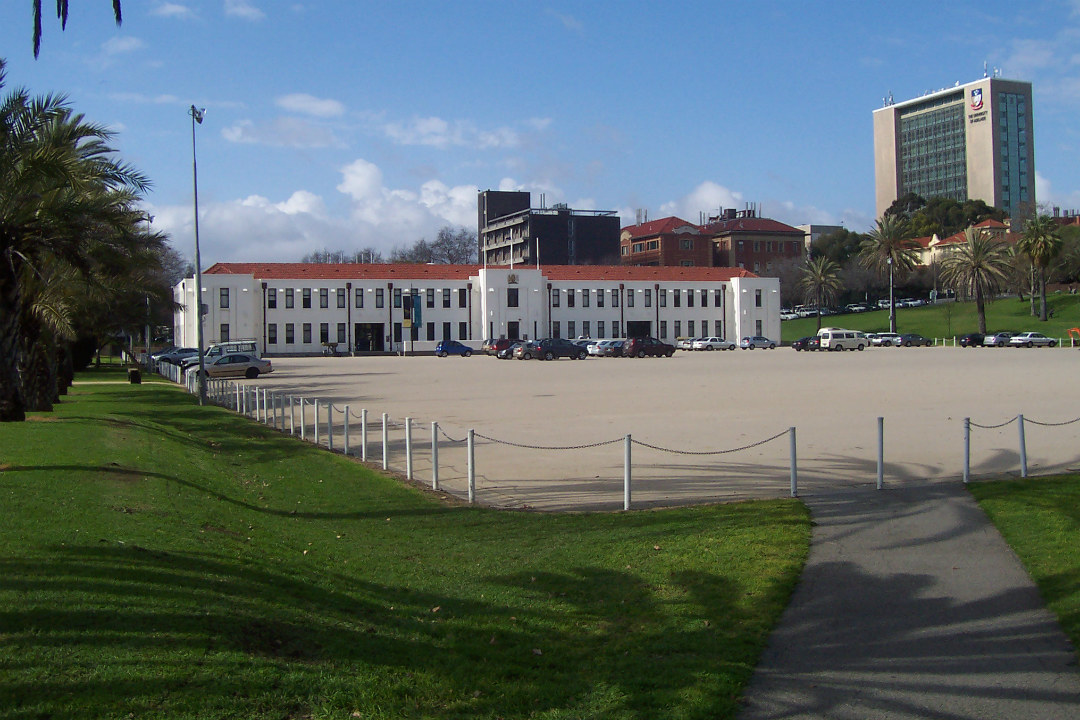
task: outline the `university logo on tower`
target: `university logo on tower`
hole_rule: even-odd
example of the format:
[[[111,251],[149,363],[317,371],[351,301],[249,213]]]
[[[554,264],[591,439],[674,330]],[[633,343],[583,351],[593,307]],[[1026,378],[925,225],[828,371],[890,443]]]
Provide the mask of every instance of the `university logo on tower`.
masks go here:
[[[981,109],[983,105],[983,92],[982,88],[976,88],[971,90],[971,94],[970,105],[971,109],[976,111]]]

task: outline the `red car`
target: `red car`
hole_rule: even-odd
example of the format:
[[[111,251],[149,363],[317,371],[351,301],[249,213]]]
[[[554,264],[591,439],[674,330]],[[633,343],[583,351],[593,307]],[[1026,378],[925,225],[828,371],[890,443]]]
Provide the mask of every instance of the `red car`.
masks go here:
[[[660,357],[658,356],[672,357],[676,349],[674,345],[669,344],[652,337],[628,339],[623,348],[623,353],[624,357],[637,357],[642,358],[648,356]]]
[[[500,338],[493,340],[488,340],[484,342],[481,349],[488,355],[497,355],[501,351],[508,349],[513,343],[518,341],[505,338]]]

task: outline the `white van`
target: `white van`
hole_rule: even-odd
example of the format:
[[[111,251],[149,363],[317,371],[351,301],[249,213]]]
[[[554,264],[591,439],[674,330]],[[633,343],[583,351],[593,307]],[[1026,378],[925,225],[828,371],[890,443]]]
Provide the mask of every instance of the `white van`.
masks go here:
[[[204,362],[208,362],[225,354],[236,353],[244,353],[259,358],[258,342],[253,338],[242,338],[223,342],[210,344],[204,354]],[[200,358],[196,355],[183,360],[180,368],[184,369],[198,364]]]
[[[839,328],[822,328],[817,333],[820,340],[820,349],[825,350],[841,351],[848,350],[864,350],[868,344],[865,334],[861,332]]]

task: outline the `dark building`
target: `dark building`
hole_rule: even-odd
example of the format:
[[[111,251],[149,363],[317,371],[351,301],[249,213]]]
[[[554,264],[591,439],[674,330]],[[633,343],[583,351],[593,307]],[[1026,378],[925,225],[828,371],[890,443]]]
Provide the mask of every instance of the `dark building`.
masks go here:
[[[530,192],[487,191],[478,194],[478,256],[481,264],[494,265],[522,264],[527,265],[613,265],[619,263],[620,219],[614,211],[596,211],[574,210],[560,203],[550,208],[532,208]]]

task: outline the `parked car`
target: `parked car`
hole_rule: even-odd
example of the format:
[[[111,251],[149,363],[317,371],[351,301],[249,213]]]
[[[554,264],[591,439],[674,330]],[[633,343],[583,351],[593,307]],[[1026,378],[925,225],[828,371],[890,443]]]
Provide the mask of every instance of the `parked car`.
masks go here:
[[[671,357],[675,351],[675,346],[652,337],[630,338],[623,347],[623,355],[627,357],[635,357],[642,358],[648,356],[660,357],[658,356]]]
[[[884,333],[877,333],[870,341],[872,346],[877,346],[881,347],[890,346],[895,346],[897,347],[901,345],[900,334],[886,332]]]
[[[156,358],[158,361],[174,365],[180,365],[183,360],[190,357],[198,357],[198,350],[195,348],[176,348],[168,352],[161,354]]]
[[[498,355],[499,352],[511,346],[516,341],[506,338],[498,338],[500,339],[486,340],[480,349],[487,355]]]
[[[979,347],[983,345],[986,336],[980,333],[970,333],[963,336],[959,339],[959,343],[960,347]]]
[[[792,344],[792,348],[797,351],[811,351],[820,347],[820,339],[816,336],[806,336],[795,340]],[[818,341],[813,343],[819,347],[810,347],[811,341]]]
[[[438,357],[446,357],[449,355],[457,355],[463,357],[470,357],[473,351],[472,348],[458,341],[452,340],[445,340],[436,344],[435,353]]]
[[[740,342],[740,348],[753,350],[759,347],[763,349],[774,349],[776,346],[776,342],[764,336],[748,336],[742,338]]]
[[[728,341],[723,338],[713,336],[700,338],[694,341],[692,345],[692,350],[703,350],[707,351],[720,350],[734,350],[737,345],[732,341]]]
[[[603,345],[603,355],[606,357],[624,357],[624,348],[626,341],[622,339],[617,339],[615,340],[605,341],[610,344]]]
[[[905,347],[918,346],[922,346],[929,347],[933,345],[933,341],[919,334],[913,333],[909,333],[900,335],[900,345]]]
[[[997,333],[986,335],[982,344],[987,347],[1003,347],[1009,344],[1009,341],[1013,334],[1010,332],[997,332]]]
[[[226,354],[235,353],[244,353],[255,357],[259,357],[258,342],[252,338],[238,339],[209,345],[204,353],[204,366],[213,360]],[[187,357],[180,361],[180,367],[185,371],[192,366],[198,365],[198,353]]]
[[[611,339],[613,340],[598,340],[591,343],[588,347],[588,352],[590,356],[601,357],[609,354],[605,351],[613,344],[622,341]]]
[[[212,378],[229,377],[244,377],[248,379],[255,379],[261,374],[270,373],[273,369],[270,360],[261,359],[253,355],[237,353],[230,353],[211,359],[204,360],[205,375]],[[199,369],[197,365],[188,368],[188,373],[198,373]]]
[[[694,342],[701,338],[677,338],[675,345],[676,349],[683,350],[692,350]]]
[[[1055,339],[1046,336],[1038,332],[1023,332],[1011,337],[1009,341],[1009,345],[1015,347],[1026,347],[1030,348],[1036,346],[1055,347],[1057,343]]]
[[[538,343],[534,341],[528,341],[516,346],[513,351],[513,358],[520,360],[529,360],[540,357]]]
[[[840,328],[822,328],[817,333],[820,345],[820,349],[833,351],[856,350],[861,351],[865,349],[869,342],[864,333],[857,331]]]
[[[786,311],[781,311],[780,316],[780,320],[790,320],[797,319],[799,316],[793,311],[788,310]]]
[[[496,355],[497,359],[514,359],[514,352],[517,348],[525,343],[525,341],[515,341],[506,348],[497,352]]]
[[[535,356],[545,360],[552,360],[560,358],[583,359],[588,357],[587,350],[571,341],[563,338],[543,338],[536,343]]]

